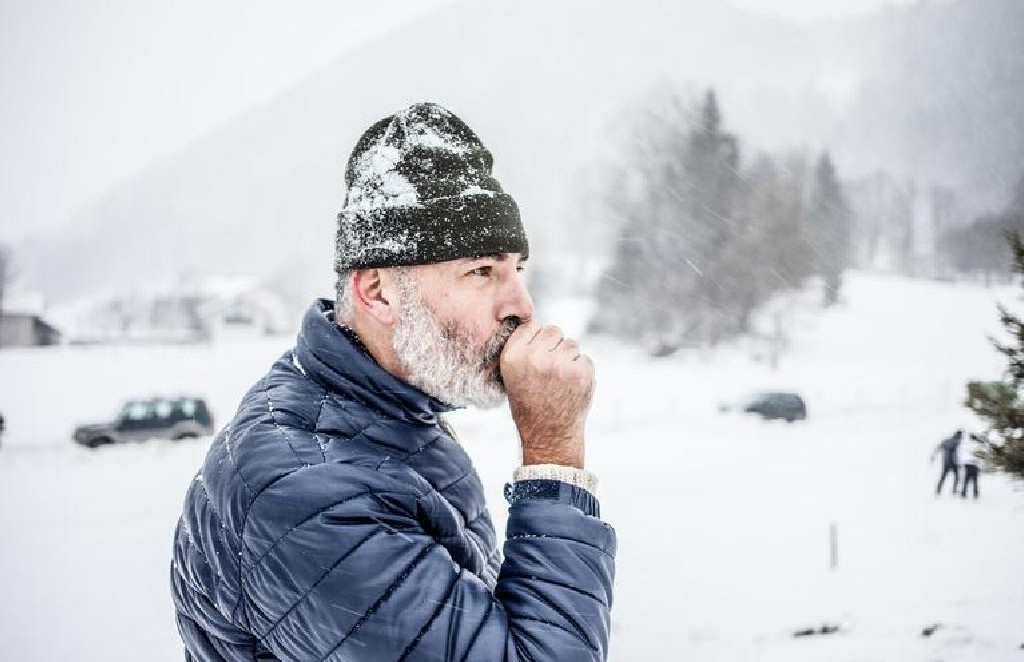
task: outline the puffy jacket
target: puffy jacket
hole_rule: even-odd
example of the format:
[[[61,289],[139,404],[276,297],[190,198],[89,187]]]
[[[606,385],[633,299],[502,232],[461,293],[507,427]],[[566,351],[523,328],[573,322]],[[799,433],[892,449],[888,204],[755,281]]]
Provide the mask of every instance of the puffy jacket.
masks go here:
[[[478,476],[466,452],[453,439],[440,415],[449,408],[382,369],[351,334],[333,323],[331,302],[318,300],[305,315],[295,348],[276,361],[267,375],[246,394],[233,420],[214,438],[202,468],[189,487],[174,540],[171,585],[186,660],[559,660],[603,660],[607,657],[615,546],[614,530],[599,519],[596,499],[585,490],[557,481],[523,481],[505,487],[511,504],[502,561]]]
[[[941,441],[936,447],[933,453],[933,459],[936,454],[941,454],[944,466],[955,466],[959,464],[958,453],[963,433],[959,431],[949,437]]]

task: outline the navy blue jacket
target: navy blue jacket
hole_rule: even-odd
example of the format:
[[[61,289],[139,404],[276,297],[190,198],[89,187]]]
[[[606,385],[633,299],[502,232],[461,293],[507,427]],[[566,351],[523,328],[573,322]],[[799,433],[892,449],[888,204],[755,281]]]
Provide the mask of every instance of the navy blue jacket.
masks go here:
[[[204,464],[188,490],[175,538],[170,582],[187,660],[559,660],[603,660],[607,657],[615,546],[614,530],[599,519],[596,499],[586,491],[558,481],[522,481],[506,488],[511,505],[502,561],[478,476],[465,450],[455,442],[440,415],[449,408],[382,369],[351,335],[334,324],[330,301],[318,300],[305,315],[297,342],[245,396],[233,420],[214,438]]]

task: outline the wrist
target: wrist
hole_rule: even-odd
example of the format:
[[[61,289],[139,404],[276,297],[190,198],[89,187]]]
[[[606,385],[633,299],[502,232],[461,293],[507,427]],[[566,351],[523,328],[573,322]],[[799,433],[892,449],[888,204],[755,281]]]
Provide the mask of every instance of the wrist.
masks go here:
[[[581,444],[577,449],[535,449],[524,446],[522,454],[522,465],[559,465],[579,469],[584,469],[584,452]]]

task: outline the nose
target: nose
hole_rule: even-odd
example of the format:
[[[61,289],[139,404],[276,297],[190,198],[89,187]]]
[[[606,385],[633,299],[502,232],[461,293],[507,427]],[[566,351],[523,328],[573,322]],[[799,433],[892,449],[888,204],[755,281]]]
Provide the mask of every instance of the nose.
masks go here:
[[[513,271],[511,276],[507,279],[500,298],[497,313],[498,320],[503,320],[513,316],[522,322],[526,322],[532,319],[534,312],[532,299],[527,289],[525,279],[519,271]]]

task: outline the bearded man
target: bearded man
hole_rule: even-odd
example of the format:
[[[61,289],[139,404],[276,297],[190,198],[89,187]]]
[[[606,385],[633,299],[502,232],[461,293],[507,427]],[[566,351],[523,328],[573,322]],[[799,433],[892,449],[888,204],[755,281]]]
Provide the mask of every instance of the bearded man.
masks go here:
[[[336,239],[337,300],[319,300],[306,312],[296,343],[245,396],[233,420],[214,439],[202,469],[189,488],[176,532],[171,584],[186,660],[606,660],[615,548],[615,532],[599,518],[595,477],[584,469],[584,425],[594,387],[593,364],[574,341],[535,320],[521,271],[529,250],[516,204],[491,174],[492,157],[466,123],[436,104],[416,104],[371,126],[358,141],[346,169],[347,192]],[[459,406],[497,406],[507,398],[520,439],[523,461],[504,490],[510,505],[503,555],[499,552],[479,476],[441,414]]]

